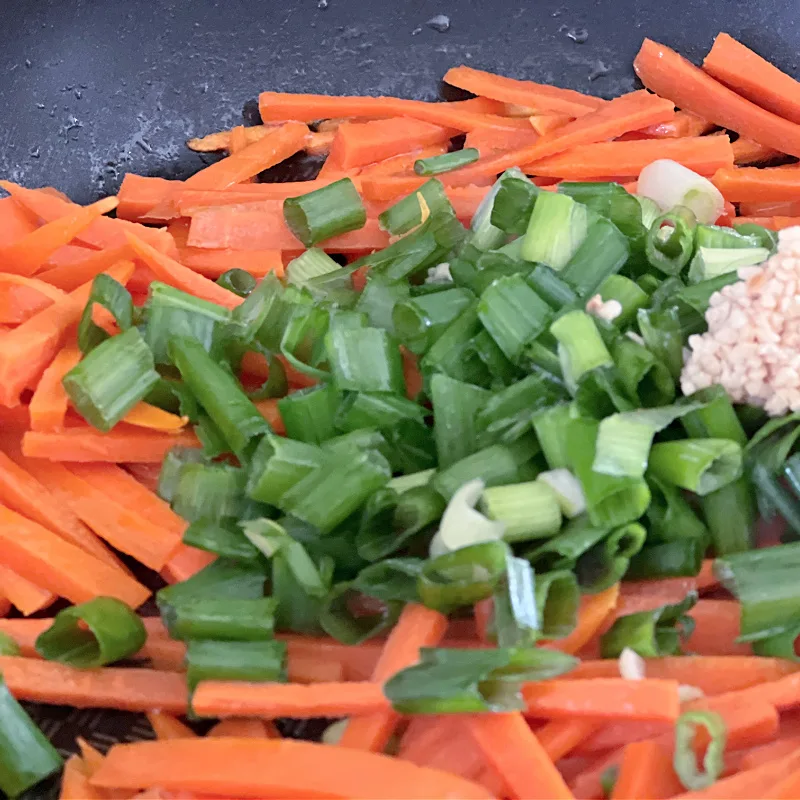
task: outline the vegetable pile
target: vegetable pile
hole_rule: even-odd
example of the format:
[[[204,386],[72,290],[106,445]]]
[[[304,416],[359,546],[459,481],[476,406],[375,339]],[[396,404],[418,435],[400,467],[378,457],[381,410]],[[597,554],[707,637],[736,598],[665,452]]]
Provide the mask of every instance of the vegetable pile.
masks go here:
[[[56,191],[0,183],[10,196],[0,203],[0,790],[15,798],[63,769],[61,798],[328,797],[355,798],[695,798],[800,797],[800,679],[794,642],[800,631],[800,389],[796,351],[800,200],[800,85],[723,33],[700,69],[647,39],[634,65],[646,89],[609,100],[457,66],[444,79],[476,96],[454,103],[264,93],[259,100],[264,126],[220,132],[188,143],[194,150],[230,153],[184,182],[127,176],[118,195],[81,208]],[[157,741],[115,745],[105,756],[84,740],[65,764],[17,701],[146,712]],[[313,181],[257,182],[258,175],[302,151],[326,159]],[[321,744],[286,740],[272,720],[330,718]],[[157,580],[158,617],[139,613]]]

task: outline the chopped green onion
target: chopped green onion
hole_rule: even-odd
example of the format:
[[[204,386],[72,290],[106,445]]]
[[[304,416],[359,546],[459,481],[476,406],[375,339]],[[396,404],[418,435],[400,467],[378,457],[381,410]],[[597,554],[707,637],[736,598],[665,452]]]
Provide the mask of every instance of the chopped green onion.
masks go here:
[[[478,413],[490,396],[489,392],[479,387],[456,380],[446,375],[438,374],[433,376],[430,382],[432,403],[434,412],[434,436],[437,450],[439,467],[444,469],[479,450],[477,443],[478,434],[477,423]]]
[[[310,248],[294,259],[286,266],[286,278],[288,283],[302,288],[306,286],[311,279],[325,275],[329,276],[333,273],[342,273],[345,281],[349,281],[349,277],[345,272],[329,255],[319,248]]]
[[[432,178],[416,190],[399,201],[378,216],[380,227],[393,236],[399,236],[407,233],[418,226],[423,222],[422,206],[420,202],[420,195],[425,203],[430,214],[442,212],[452,212],[452,207],[445,191],[443,184],[438,179]]]
[[[694,393],[690,399],[696,403],[696,407],[681,418],[681,422],[688,435],[694,438],[706,438],[711,437],[729,439],[744,447],[747,443],[747,436],[737,417],[732,403],[728,394],[721,386],[716,385]]]
[[[176,606],[184,602],[206,597],[252,599],[263,597],[266,577],[262,566],[257,563],[243,563],[220,558],[186,580],[163,588],[157,594],[157,601],[161,611],[168,605]]]
[[[17,656],[21,655],[21,650],[18,644],[14,638],[4,632],[0,632],[0,656]]]
[[[561,532],[546,542],[524,553],[524,557],[530,562],[538,575],[555,571],[572,570],[577,562],[578,558],[610,534],[612,528],[593,525],[587,516],[583,515],[570,521]]]
[[[511,542],[524,541],[552,536],[560,530],[562,519],[561,510],[555,492],[545,483],[536,481],[487,488],[483,493],[481,507],[488,518],[504,523],[505,527],[503,538]]]
[[[800,623],[787,628],[784,632],[751,642],[751,647],[754,655],[769,658],[779,658],[796,662],[800,659],[796,649],[796,641],[800,633]]]
[[[613,223],[604,218],[600,217],[589,224],[585,237],[564,266],[560,273],[564,281],[571,285],[580,297],[589,298],[595,293],[607,278],[617,273],[624,267],[630,256],[630,248],[627,239]]]
[[[326,359],[325,339],[330,323],[330,315],[325,309],[315,306],[297,305],[287,324],[280,345],[280,352],[290,365],[298,371],[321,381],[329,379],[330,375],[328,371],[320,366]]]
[[[620,314],[613,320],[613,324],[618,327],[624,327],[635,320],[638,309],[646,306],[649,302],[649,295],[645,292],[631,279],[622,275],[612,273],[600,285],[597,290],[604,302],[615,300],[619,303],[622,309]]]
[[[539,616],[542,636],[548,639],[560,639],[572,632],[577,623],[581,592],[576,576],[571,570],[560,570],[537,574],[535,589],[537,608]]]
[[[618,658],[627,647],[643,658],[656,658],[681,654],[681,640],[688,638],[694,627],[694,621],[687,614],[696,603],[698,598],[696,592],[690,592],[683,601],[676,604],[669,604],[650,610],[622,616],[617,619],[608,631],[601,636],[600,645],[602,658]]]
[[[605,769],[600,776],[600,782],[603,798],[611,798],[619,776],[620,766],[614,763]],[[638,198],[642,200],[646,200],[649,198]]]
[[[532,416],[532,424],[548,465],[552,469],[566,468],[569,463],[567,453],[567,431],[573,420],[571,404],[565,403],[560,403],[535,411]]]
[[[742,449],[736,442],[726,439],[706,438],[708,439],[682,440],[658,443],[650,449],[649,468],[657,477],[703,496],[728,484],[740,476],[742,468]]]
[[[333,377],[338,388],[347,390],[405,393],[402,359],[398,346],[385,331],[377,328],[357,328],[355,329],[339,329],[328,334],[326,338],[326,347]]]
[[[531,215],[522,246],[522,257],[528,261],[543,263],[557,270],[563,269],[577,252],[587,235],[589,224],[589,213],[586,206],[576,202],[566,195],[553,192],[541,192],[538,196]]]
[[[86,354],[110,337],[109,334],[93,322],[93,307],[98,305],[110,312],[121,331],[129,330],[133,323],[133,304],[131,295],[125,287],[109,275],[101,273],[94,278],[89,298],[83,311],[78,325],[77,336],[78,345],[82,353]]]
[[[225,271],[217,280],[216,283],[226,289],[243,298],[249,296],[256,287],[257,282],[254,276],[250,273],[242,269],[236,268]]]
[[[487,331],[483,330],[472,338],[466,349],[465,361],[476,355],[488,373],[490,384],[510,385],[519,377],[518,368],[510,362]],[[530,357],[530,347],[527,355]]]
[[[233,312],[237,319],[241,314],[252,326],[256,330],[255,337],[267,351],[278,352],[286,327],[294,312],[297,305],[312,305],[313,298],[304,296],[296,287],[285,287],[273,273],[266,277],[252,294]],[[245,309],[249,312],[245,316]]]
[[[419,558],[406,557],[404,558],[389,558],[382,561],[368,566],[361,570],[356,578],[352,583],[353,588],[365,595],[372,597],[387,603],[395,602],[412,603],[419,603],[420,599],[417,590],[419,576],[424,562]]]
[[[278,408],[288,437],[300,441],[319,444],[337,435],[334,420],[341,396],[335,387],[329,384],[309,388],[293,392],[278,401]]]
[[[190,524],[184,533],[182,540],[184,544],[227,558],[249,561],[259,560],[259,552],[245,537],[240,529],[232,521],[200,519]]]
[[[718,249],[748,249],[760,246],[758,239],[749,237],[737,229],[720,226],[699,224],[695,230],[695,241],[697,248]]]
[[[683,338],[677,308],[669,308],[659,311],[640,309],[637,314],[637,320],[639,329],[646,346],[658,360],[665,364],[675,380],[679,379],[683,364]]]
[[[493,607],[493,626],[498,647],[532,647],[539,637],[540,622],[536,599],[534,574],[529,563],[523,559],[508,556],[505,575],[494,594]]]
[[[268,367],[268,377],[259,388],[247,393],[249,398],[254,401],[258,401],[273,398],[283,398],[289,393],[289,385],[285,367],[280,358],[262,348],[260,344],[256,344],[256,352],[261,352],[265,357]]]
[[[668,368],[647,347],[625,335],[617,338],[611,346],[612,355],[621,381],[627,393],[642,405],[649,408],[665,405],[671,402],[675,395],[675,382]]]
[[[283,210],[284,218],[289,229],[307,248],[338,235],[362,228],[366,222],[366,212],[359,194],[350,178],[344,178],[326,186],[298,197],[284,199]]]
[[[420,405],[402,396],[378,392],[355,392],[345,395],[335,416],[335,423],[338,429],[347,433],[367,428],[387,428],[406,420],[411,420],[420,424],[424,424],[425,410]]]
[[[750,266],[759,265],[769,258],[770,251],[762,247],[736,248],[720,248],[698,247],[691,262],[688,274],[689,283],[696,283],[712,279],[728,273],[737,273],[740,268]]]
[[[612,359],[598,331],[595,323],[589,315],[579,310],[574,310],[560,316],[550,327],[550,332],[558,341],[562,366],[567,383],[575,385],[584,374],[599,367],[612,364]]]
[[[704,316],[709,307],[711,296],[726,286],[738,280],[738,273],[726,273],[717,277],[687,286],[676,293],[675,299],[679,304],[692,309],[700,316]]]
[[[146,396],[143,401],[177,415],[187,417],[191,422],[196,422],[201,414],[197,402],[184,384],[180,381],[161,378]]]
[[[189,463],[182,467],[171,501],[172,508],[178,515],[191,522],[202,519],[218,520],[227,517],[237,517],[243,505],[247,475],[241,468],[219,463],[211,464]]]
[[[287,646],[285,642],[275,640],[259,641],[228,641],[198,640],[188,642],[186,651],[187,683],[192,692],[199,683],[206,680],[229,681],[265,682],[286,681],[286,656]]]
[[[626,577],[632,580],[641,580],[696,576],[700,572],[706,548],[706,540],[698,537],[682,537],[663,542],[649,543],[631,558]]]
[[[753,240],[756,245],[768,249],[772,255],[778,247],[778,236],[776,232],[757,224],[749,223],[737,224],[736,220],[733,220],[733,225],[736,232]]]
[[[201,444],[204,456],[209,460],[215,459],[230,452],[230,447],[222,432],[209,416],[203,412],[199,412],[194,428],[195,433]]]
[[[628,572],[630,561],[641,550],[646,538],[646,530],[642,525],[632,522],[612,531],[609,536],[579,558],[576,564],[576,574],[583,592],[592,594],[603,591],[619,581]]]
[[[9,797],[16,798],[62,768],[63,759],[11,694],[4,679],[0,676],[0,790]],[[44,795],[37,793],[39,797]]]
[[[365,313],[371,326],[377,328],[383,328],[394,335],[393,310],[396,305],[410,298],[410,290],[408,284],[404,282],[391,282],[385,277],[378,275],[371,275],[359,298],[356,308],[357,311]]]
[[[580,483],[568,469],[558,468],[553,470],[542,472],[535,479],[548,486],[554,493],[562,514],[569,519],[575,518],[586,511],[586,503]]]
[[[111,337],[98,345],[64,376],[62,384],[75,410],[92,426],[103,432],[108,432],[139,402],[146,396],[159,381],[159,376],[154,367],[153,355],[137,329],[131,328],[121,334]]]
[[[247,641],[269,640],[273,638],[274,628],[275,600],[271,598],[245,599],[214,598],[209,597],[196,599],[174,606],[166,607],[163,614],[164,622],[171,638],[186,641],[192,640]]]
[[[325,632],[321,624],[321,617],[326,604],[327,595],[331,588],[335,565],[333,559],[325,556],[319,557],[318,564],[313,564],[319,584],[324,590],[323,594],[310,593],[304,586],[283,550],[278,550],[271,561],[271,595],[277,601],[276,616],[276,628],[280,631],[287,631],[311,635],[320,635]]]
[[[494,224],[493,218],[497,204],[497,199],[509,182],[516,181],[533,185],[520,169],[513,167],[502,173],[481,201],[470,222],[470,230],[466,240],[472,248],[482,251],[493,250],[505,244],[508,238],[505,231],[501,227]]]
[[[485,488],[483,481],[479,479],[474,479],[467,482],[456,491],[444,510],[439,529],[430,544],[430,555],[434,557],[480,543],[497,541],[502,537],[505,529],[505,522],[493,521],[474,509]]]
[[[498,229],[506,234],[521,235],[525,234],[538,196],[540,192],[539,188],[522,174],[517,177],[510,176],[511,169],[500,178],[501,184],[494,199],[494,203],[491,210],[491,224]]]
[[[436,175],[455,170],[477,161],[480,155],[478,150],[474,148],[467,148],[460,150],[440,155],[414,161],[414,172],[418,175],[426,177]]]
[[[314,445],[270,434],[263,438],[253,454],[246,491],[248,497],[276,506],[280,505],[282,497],[288,490],[322,463],[324,459],[324,452]]]
[[[470,354],[469,349],[475,336],[481,332],[482,328],[478,318],[476,305],[464,310],[460,316],[448,327],[420,361],[420,367],[424,374],[441,372],[455,379],[478,385],[488,384],[491,377],[486,367],[476,354]]]
[[[578,296],[566,280],[564,273],[557,273],[546,265],[538,264],[525,279],[537,293],[542,298],[555,310],[578,303]]]
[[[700,791],[714,784],[722,774],[724,769],[724,755],[727,736],[727,728],[724,720],[718,713],[710,711],[684,711],[678,718],[675,725],[675,742],[673,765],[675,772],[683,785],[689,792]],[[710,740],[703,757],[703,770],[699,771],[695,751],[696,732],[701,725],[705,729]]]
[[[474,300],[474,295],[469,290],[461,288],[452,288],[432,294],[415,297],[396,304],[392,312],[393,329],[396,336],[412,353],[423,354],[439,337],[447,326],[453,322]]]
[[[415,488],[428,486],[436,470],[432,468],[420,471],[412,474],[397,476],[391,479],[387,485],[388,488],[392,489],[401,494]]]
[[[357,613],[351,606],[356,606],[362,593],[354,587],[353,583],[348,582],[334,585],[321,607],[319,614],[319,622],[324,632],[346,645],[355,646],[387,631],[395,624],[402,609],[402,602],[392,601],[379,604],[369,604],[379,606],[371,613],[364,613],[359,608]]]
[[[179,480],[181,471],[186,464],[194,464],[205,463],[206,459],[201,450],[196,448],[172,447],[167,453],[161,466],[157,494],[168,503],[172,502]]]
[[[706,542],[709,536],[707,528],[700,520],[679,489],[658,479],[651,475],[648,479],[652,498],[646,514],[649,525],[649,538],[653,541],[671,541],[677,539],[696,539]]]
[[[64,609],[55,616],[51,625],[36,638],[36,652],[47,660],[60,662],[79,669],[94,669],[126,658],[137,652],[145,643],[147,636],[144,626],[136,613],[118,599],[110,597],[97,597],[90,601]]]
[[[690,260],[694,247],[694,231],[697,221],[691,210],[682,206],[678,206],[654,221],[647,235],[645,250],[646,256],[650,265],[666,275],[678,275]]]

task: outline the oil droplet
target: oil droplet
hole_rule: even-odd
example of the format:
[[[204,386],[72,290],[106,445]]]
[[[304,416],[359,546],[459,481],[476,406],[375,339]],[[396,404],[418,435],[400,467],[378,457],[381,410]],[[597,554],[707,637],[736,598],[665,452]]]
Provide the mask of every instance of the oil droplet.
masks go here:
[[[426,22],[426,25],[430,28],[438,32],[443,33],[449,30],[451,23],[449,16],[442,14],[437,14]]]

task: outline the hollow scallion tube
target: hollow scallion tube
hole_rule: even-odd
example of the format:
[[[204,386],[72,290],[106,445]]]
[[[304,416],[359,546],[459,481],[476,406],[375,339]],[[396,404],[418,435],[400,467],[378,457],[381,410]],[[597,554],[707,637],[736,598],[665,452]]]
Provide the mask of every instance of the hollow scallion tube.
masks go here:
[[[596,368],[614,363],[592,318],[583,311],[575,310],[562,315],[550,325],[550,332],[559,342],[559,351],[562,355],[562,366],[567,381],[576,384],[582,375]]]
[[[298,197],[288,198],[284,201],[283,208],[284,219],[291,232],[307,247],[311,247],[334,236],[362,228],[366,222],[366,212],[360,196],[351,179],[344,178],[319,189]]]
[[[549,537],[557,533],[561,526],[562,520],[561,510],[556,495],[550,487],[538,480],[510,485],[491,487],[484,491],[481,501],[481,509],[487,518],[505,523],[504,539],[513,542]]]
[[[614,530],[597,545],[580,557],[577,562],[575,572],[583,592],[592,594],[603,591],[622,579],[628,570],[631,559],[641,550],[646,538],[646,530],[641,524],[631,522]]]
[[[532,424],[543,453],[550,469],[566,468],[569,464],[567,453],[567,431],[573,419],[571,403],[560,403],[535,411],[532,416]]]
[[[524,553],[524,557],[531,563],[537,574],[546,573],[553,571],[572,570],[580,556],[584,554],[610,534],[612,528],[594,525],[585,514],[570,521],[556,536]]]
[[[180,473],[171,504],[176,513],[190,522],[202,519],[218,520],[227,517],[236,517],[241,512],[247,478],[246,472],[241,468],[222,463],[204,464],[185,464]]]
[[[440,468],[445,468],[470,455],[478,450],[477,439],[478,434],[477,423],[478,412],[490,397],[490,392],[480,387],[457,380],[443,374],[435,374],[430,381],[430,390],[434,414],[434,432]]]
[[[617,338],[611,345],[611,352],[620,378],[628,394],[639,401],[641,405],[649,408],[666,405],[675,398],[675,381],[666,365],[661,361],[646,347],[625,335]]]
[[[491,210],[491,224],[506,234],[519,235],[525,234],[538,195],[540,191],[533,183],[522,175],[515,177],[508,172],[503,175],[502,183],[495,197],[493,206]]]
[[[537,197],[524,238],[522,249],[522,256],[525,260],[545,264],[556,270],[562,270],[574,255],[586,237],[589,225],[589,216],[587,207],[576,202],[566,195],[553,192],[542,192]]]
[[[410,298],[395,305],[392,312],[392,319],[394,331],[399,340],[413,353],[422,354],[435,342],[449,324],[455,320],[474,300],[474,295],[469,290],[461,288],[453,288],[427,295]]]
[[[243,599],[219,598],[210,597],[197,599],[166,607],[162,617],[172,639],[187,641],[191,640],[246,641],[259,641],[272,639],[274,634],[274,617],[276,602],[273,598]]]
[[[123,331],[128,330],[133,325],[133,302],[130,294],[125,287],[109,275],[102,273],[94,278],[89,297],[78,324],[77,337],[78,345],[82,353],[87,353],[109,338],[109,333],[96,324],[93,320],[94,306],[99,305],[111,314],[118,327]]]
[[[432,176],[455,170],[472,163],[478,160],[480,154],[476,148],[467,148],[460,150],[415,161],[414,172],[418,175],[426,177]]]
[[[571,286],[581,298],[589,298],[595,293],[607,278],[619,272],[626,264],[630,256],[630,248],[627,239],[614,224],[601,216],[590,223],[586,231],[585,237],[559,274]]]
[[[724,755],[727,736],[727,728],[724,720],[717,712],[697,710],[699,711],[684,711],[677,720],[675,726],[675,744],[673,762],[675,772],[683,785],[690,792],[702,790],[714,784],[724,771]],[[703,771],[698,770],[695,742],[697,730],[701,726],[705,729],[710,740],[703,758]]]
[[[658,443],[651,448],[649,460],[649,469],[660,479],[703,496],[715,491],[737,479],[742,471],[742,449],[736,442],[726,439],[706,439],[681,440]]]
[[[677,206],[669,212],[656,219],[647,235],[645,250],[646,256],[650,265],[666,275],[678,275],[690,260],[694,249],[694,230],[696,226],[696,218],[690,210],[681,206]]]
[[[630,559],[626,576],[632,580],[642,580],[696,576],[700,572],[706,548],[706,541],[698,537],[684,537],[662,542],[655,542],[644,547]]]
[[[248,296],[256,288],[256,280],[252,274],[243,269],[235,268],[226,271],[216,280],[217,284],[243,298]]]
[[[318,444],[330,439],[336,435],[335,416],[341,400],[341,394],[331,383],[293,392],[278,401],[278,407],[288,438],[311,443]]]
[[[615,300],[620,303],[622,309],[620,314],[613,321],[614,325],[618,327],[626,326],[635,320],[638,309],[647,306],[650,297],[630,278],[617,274],[611,274],[601,283],[597,290],[604,302]]]
[[[216,521],[205,519],[201,519],[189,524],[182,538],[183,543],[192,547],[212,553],[222,557],[246,561],[258,561],[260,557],[259,551],[248,541],[240,529],[230,520],[222,520]]]
[[[326,348],[333,378],[338,388],[345,390],[405,393],[402,359],[398,345],[385,330],[377,328],[355,328],[333,331],[326,336]]]
[[[423,204],[419,201],[421,197],[428,214],[443,212],[454,213],[442,183],[437,178],[432,178],[416,190],[393,205],[379,215],[379,223],[381,227],[393,236],[404,235],[423,222]]]
[[[285,642],[275,640],[255,641],[232,641],[194,640],[187,643],[186,657],[187,673],[187,682],[191,692],[195,689],[198,683],[205,680],[263,682],[286,681],[286,654],[287,646]]]
[[[246,489],[246,493],[250,498],[276,506],[280,504],[281,499],[288,490],[321,464],[324,459],[324,452],[315,445],[282,437],[267,435],[261,440],[252,457]]]

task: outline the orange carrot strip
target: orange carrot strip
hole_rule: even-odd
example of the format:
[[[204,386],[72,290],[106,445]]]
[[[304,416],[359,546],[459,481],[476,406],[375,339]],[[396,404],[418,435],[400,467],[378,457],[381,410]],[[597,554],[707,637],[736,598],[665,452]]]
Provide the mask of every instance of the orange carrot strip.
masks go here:
[[[792,201],[796,200],[800,191],[800,170],[793,167],[781,167],[766,169],[753,167],[721,169],[713,177],[713,182],[727,200],[734,202],[744,201],[753,202]]]
[[[800,216],[800,201],[794,201],[785,200],[781,201],[774,201],[758,202],[744,201],[740,202],[738,206],[740,215],[744,217],[769,217],[776,216],[795,217]]]
[[[341,665],[343,672],[343,679],[347,681],[362,681],[370,678],[381,652],[381,643],[367,642],[358,646],[344,645],[333,639],[286,634],[278,637],[287,643],[289,664],[314,660],[324,663],[332,663]]]
[[[800,83],[726,33],[719,33],[710,51],[703,62],[703,70],[714,78],[727,86],[735,92],[761,107],[795,123],[800,123]]]
[[[78,321],[91,291],[91,284],[87,283],[33,316],[0,339],[0,405],[13,406],[18,405],[20,393],[29,385],[33,384],[53,359],[67,330]],[[133,263],[123,262],[108,270],[108,274],[124,284],[133,272]]]
[[[270,424],[273,429],[280,435],[285,434],[285,427],[277,404],[277,400],[272,398],[254,402],[255,405],[259,412]]]
[[[763,109],[732,91],[667,47],[646,38],[634,62],[634,69],[646,87],[663,97],[667,97],[683,110],[700,115],[722,127],[735,131],[749,139],[780,151],[800,156],[800,126]]]
[[[5,243],[12,244],[32,232],[38,227],[36,218],[11,197],[0,198],[0,235]]]
[[[448,144],[440,144],[415,150],[411,152],[404,152],[364,166],[359,172],[359,177],[366,175],[370,176],[395,175],[409,172],[413,170],[414,163],[418,160],[444,154],[448,151]],[[499,133],[494,129],[487,129],[494,134]]]
[[[646,741],[629,744],[625,749],[618,776],[611,794],[611,800],[641,800],[645,797],[654,800],[671,797],[682,790],[682,785],[674,772],[670,755],[657,742]]]
[[[504,714],[470,715],[465,718],[466,725],[480,747],[485,757],[507,784],[511,797],[535,800],[550,800],[573,797],[555,765],[543,748],[520,713]]]
[[[62,385],[62,378],[82,359],[82,354],[76,345],[67,345],[57,354],[52,362],[44,371],[31,399],[29,407],[31,428],[36,431],[55,431],[63,429],[69,402],[68,396]]]
[[[27,616],[42,610],[52,604],[56,599],[55,595],[26,579],[4,566],[0,566],[0,590],[21,614]]]
[[[657,720],[674,721],[680,712],[677,681],[648,679],[637,681],[598,678],[589,680],[555,681],[546,681],[524,684],[523,697],[527,705],[527,714],[534,717],[547,718],[591,717],[607,719]]]
[[[670,139],[646,139],[624,142],[614,141],[591,144],[575,147],[557,155],[534,162],[524,167],[525,171],[538,176],[560,177],[566,180],[588,180],[607,176],[610,172],[619,177],[637,176],[646,165],[660,158],[667,158],[682,164],[688,168],[703,175],[713,175],[717,170],[733,166],[733,151],[728,136],[708,136]]]
[[[499,132],[493,128],[477,128],[468,133],[465,140],[464,147],[477,149],[482,157],[486,157],[504,151],[521,148],[532,144],[539,139],[539,133],[531,128]],[[362,171],[362,175],[368,174]]]
[[[13,274],[0,274],[0,323],[14,325],[22,323],[36,313],[64,298],[64,293],[60,290],[41,280]]]
[[[284,267],[281,250],[250,251],[246,253],[228,249],[215,250],[192,247],[178,247],[178,260],[185,266],[209,278],[217,278],[228,270],[236,268],[243,268],[257,278],[263,277],[270,273],[275,273],[278,277],[282,277],[284,273]]]
[[[578,623],[573,631],[566,637],[557,641],[551,642],[546,646],[572,654],[577,653],[592,639],[607,619],[613,614],[618,602],[620,590],[619,583],[598,594],[585,596],[582,598],[578,618]]]
[[[345,680],[345,672],[343,664],[332,661],[324,662],[315,657],[300,657],[296,656],[288,660],[288,677],[291,682],[306,684],[323,683],[336,683]]]
[[[97,596],[104,595],[115,597],[135,608],[142,604],[149,596],[150,592],[120,569],[113,567],[63,539],[40,525],[17,514],[4,506],[0,506],[0,551],[3,555],[3,563],[22,577],[34,582],[43,588],[76,603],[85,602]]]
[[[580,116],[602,106],[605,101],[595,97],[578,92],[523,80],[518,80],[463,66],[449,69],[444,78],[446,83],[485,97],[532,108],[537,111],[554,112],[576,116]]]
[[[779,231],[785,228],[792,227],[800,225],[800,216],[773,216],[769,217],[753,216],[743,216],[737,218],[737,223],[743,224],[748,223],[757,224],[772,230]]]
[[[123,419],[126,424],[157,431],[168,433],[177,433],[183,430],[188,422],[188,417],[182,417],[168,412],[142,401],[129,411]]]
[[[416,604],[409,604],[404,609],[397,624],[392,630],[373,672],[372,681],[379,687],[397,672],[418,662],[420,647],[434,647],[444,635],[448,622],[447,617],[435,611]],[[351,720],[339,742],[343,747],[379,751],[384,749],[399,717],[390,707],[360,720]]]
[[[214,737],[226,737],[268,739],[280,739],[281,736],[274,724],[268,720],[240,718],[230,718],[219,722],[208,732],[207,736]]]
[[[764,800],[796,800],[800,795],[800,769],[795,768],[790,774],[778,780],[770,787],[766,791],[763,795]]]
[[[777,741],[755,747],[749,750],[742,758],[739,764],[740,770],[748,770],[777,759],[782,758],[800,749],[800,736],[794,736],[778,739]]]
[[[125,464],[123,468],[130,474],[140,483],[151,492],[157,492],[161,468],[160,464]]]
[[[734,156],[734,162],[737,166],[767,162],[781,157],[782,153],[769,147],[765,146],[746,138],[740,137],[732,144]]]
[[[38,274],[38,279],[46,282],[65,291],[73,291],[85,283],[93,280],[96,275],[108,269],[123,260],[130,257],[130,248],[124,245],[96,251],[86,249],[86,256],[79,262],[67,265],[48,268]]]
[[[202,299],[217,303],[227,308],[233,308],[241,303],[241,298],[233,293],[187,268],[175,260],[157,250],[136,236],[130,235],[128,239],[130,246],[155,274],[158,279]]]
[[[173,584],[186,580],[207,566],[215,560],[216,555],[185,545],[180,545],[160,573],[167,583]]]
[[[573,121],[574,117],[572,115],[554,114],[538,114],[529,116],[529,121],[533,129],[538,135],[542,136],[560,128]]]
[[[678,111],[671,121],[643,128],[637,132],[646,136],[656,138],[676,138],[702,136],[715,128],[714,124],[694,114],[684,111]]]
[[[246,127],[240,126],[232,130],[219,131],[199,138],[190,139],[186,144],[188,148],[196,152],[212,152],[229,149],[232,145],[232,138],[235,131],[241,131],[240,135],[246,144],[251,144],[265,137],[271,132],[272,127],[265,125]],[[320,132],[310,131],[305,138],[304,149],[311,154],[323,154],[329,149],[333,136],[334,131],[324,131]],[[124,180],[120,193],[120,196],[125,185]],[[155,202],[148,207],[152,208]]]
[[[124,177],[117,196],[119,203],[117,210],[117,218],[135,222],[144,222],[149,221],[148,212],[170,197],[174,192],[182,187],[183,182],[164,179],[165,178],[140,176],[133,173],[127,173]],[[227,149],[227,141],[225,146],[217,149]]]
[[[66,760],[61,780],[60,800],[103,800],[105,794],[100,790],[92,786],[89,781],[89,776],[83,761],[79,756],[74,755]]]
[[[189,738],[194,738],[198,735],[190,728],[171,715],[160,711],[149,711],[145,714],[158,740],[167,740]]]
[[[660,602],[664,597],[675,598],[664,602],[677,602],[685,597],[688,592],[693,591],[701,592],[718,586],[719,582],[713,571],[713,559],[705,559],[700,572],[697,576],[684,578],[672,578],[656,580],[626,581],[621,584],[620,613],[633,613],[626,608],[626,604],[643,597],[653,597]]]
[[[105,668],[93,670],[79,670],[54,662],[31,658],[3,656],[0,660],[0,669],[11,692],[17,699],[59,705],[68,705],[80,708],[106,708],[142,712],[158,709],[166,713],[185,714],[187,709],[187,692],[185,676],[177,673],[138,668]]]
[[[168,451],[175,446],[198,447],[199,443],[193,432],[185,431],[176,435],[138,429],[120,425],[111,432],[103,434],[90,427],[68,428],[61,432],[50,433],[30,431],[23,436],[23,453],[28,457],[47,459],[53,461],[75,461],[80,462],[93,461],[119,463],[126,462],[160,463]]]
[[[389,702],[383,694],[381,685],[374,682],[319,683],[306,685],[273,683],[254,683],[226,681],[205,681],[198,685],[193,698],[193,708],[200,716],[225,717],[237,717],[256,716],[271,719],[283,717],[305,718],[367,715],[385,711],[390,708]],[[349,727],[357,720],[351,720]]]
[[[239,125],[230,130],[230,134],[228,150],[230,156],[240,152],[253,143],[248,136],[244,125]],[[253,176],[236,182],[239,183],[245,183],[252,182]],[[265,137],[261,136],[257,141]]]
[[[447,142],[454,133],[452,130],[411,118],[400,117],[377,120],[361,124],[346,123],[338,128],[330,151],[329,160],[336,164],[338,168],[346,170],[380,161],[409,151]]]
[[[795,708],[800,705],[800,673],[792,673],[776,680],[739,690],[725,693],[714,697],[693,701],[693,705],[697,707],[706,707],[710,704],[721,706],[731,705],[742,708],[749,704],[765,703],[773,705],[779,710]]]
[[[729,600],[719,600],[701,599],[689,613],[696,625],[685,645],[688,651],[703,656],[747,656],[753,654],[749,643],[739,643],[741,609],[737,602]]]
[[[24,275],[31,275],[41,268],[52,254],[62,246],[67,244],[96,219],[116,208],[118,201],[113,197],[109,197],[85,207],[76,206],[74,210],[62,217],[47,223],[11,245],[0,246],[0,260],[4,271]]]
[[[582,742],[592,735],[602,723],[592,719],[566,719],[564,720],[553,720],[547,723],[536,732],[536,736],[546,753],[553,761],[557,761],[569,754]]]
[[[465,132],[477,127],[490,126],[505,129],[527,127],[527,121],[478,112],[466,108],[458,103],[433,103],[390,97],[358,96],[354,97],[272,92],[264,92],[258,97],[262,121],[297,120],[311,122],[317,119],[336,117],[363,117],[377,119],[408,117]]]

